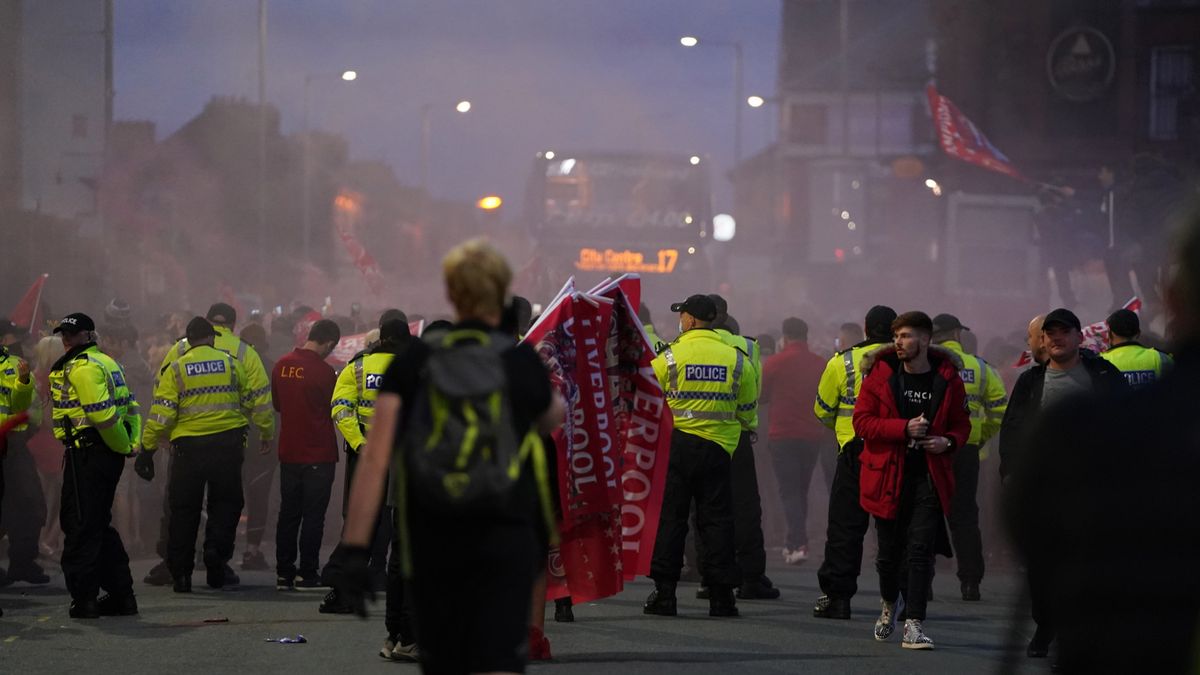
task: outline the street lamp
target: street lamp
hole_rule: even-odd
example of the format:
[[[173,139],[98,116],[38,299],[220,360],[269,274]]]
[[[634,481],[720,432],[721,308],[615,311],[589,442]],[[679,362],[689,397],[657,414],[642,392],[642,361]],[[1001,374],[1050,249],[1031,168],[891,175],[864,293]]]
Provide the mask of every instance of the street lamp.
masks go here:
[[[303,259],[307,264],[310,260],[311,206],[310,201],[312,173],[312,155],[310,127],[309,120],[311,89],[312,82],[317,79],[331,77],[337,73],[309,73],[305,75],[302,115],[302,221],[302,249]],[[345,70],[338,75],[343,82],[354,82],[359,75],[353,70]]]
[[[762,96],[754,95],[750,95],[746,100],[747,104],[752,108],[760,108],[765,105],[766,101]]]
[[[741,42],[737,41],[729,42],[704,40],[704,44],[733,49],[734,55],[734,98],[735,102],[734,133],[734,150],[735,164],[741,161],[742,133],[741,117],[744,97],[743,92],[744,71],[743,46]],[[701,42],[700,38],[693,36],[682,36],[679,41],[683,47],[688,48],[699,46]]]

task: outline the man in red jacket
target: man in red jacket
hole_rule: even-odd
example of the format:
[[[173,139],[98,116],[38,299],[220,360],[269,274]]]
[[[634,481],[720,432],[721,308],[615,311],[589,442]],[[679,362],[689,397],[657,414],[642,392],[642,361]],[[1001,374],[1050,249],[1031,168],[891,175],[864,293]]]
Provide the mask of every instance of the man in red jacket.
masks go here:
[[[864,510],[875,516],[878,545],[877,569],[880,579],[882,612],[875,626],[875,640],[884,641],[894,632],[897,602],[902,591],[908,608],[901,647],[908,649],[933,649],[933,641],[923,633],[928,588],[931,578],[935,540],[954,493],[954,451],[966,444],[971,430],[964,386],[958,373],[963,364],[949,351],[930,346],[933,327],[929,316],[921,312],[906,312],[892,322],[893,344],[865,356],[862,370],[867,373],[853,415],[854,432],[865,440],[861,456],[860,503]]]

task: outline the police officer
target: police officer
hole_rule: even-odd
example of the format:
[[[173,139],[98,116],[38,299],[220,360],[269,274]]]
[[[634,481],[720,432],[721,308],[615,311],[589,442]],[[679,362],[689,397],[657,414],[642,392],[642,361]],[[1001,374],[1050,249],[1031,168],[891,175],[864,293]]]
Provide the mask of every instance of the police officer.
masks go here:
[[[674,417],[670,457],[657,538],[651,564],[651,576],[656,586],[644,605],[644,613],[665,616],[676,616],[676,588],[681,569],[690,503],[696,501],[699,536],[704,543],[700,566],[704,584],[710,589],[710,617],[738,616],[733,590],[742,577],[735,561],[734,529],[731,482],[732,456],[738,447],[743,422],[754,412],[757,390],[756,373],[742,352],[728,346],[710,326],[717,317],[717,307],[709,296],[694,295],[670,308],[680,314],[681,335],[652,361],[658,381],[663,388]]]
[[[1143,345],[1138,342],[1140,335],[1140,321],[1138,315],[1129,309],[1119,309],[1111,314],[1107,320],[1110,348],[1100,355],[1121,371],[1132,388],[1136,390],[1143,388],[1161,379],[1163,375],[1173,367],[1173,360],[1168,354]]]
[[[0,319],[0,424],[28,409],[35,398],[35,390],[27,362],[9,350],[12,345],[19,345],[19,340],[24,331],[7,319]],[[29,555],[17,557],[19,545],[14,541],[21,528],[9,525],[10,548],[9,555],[11,565],[6,574],[0,570],[0,586],[5,586],[17,580],[25,580],[34,583],[47,583],[50,579],[36,566],[37,540],[37,530],[32,533],[32,550]],[[13,465],[17,463],[32,470],[32,480],[37,486],[37,497],[41,496],[40,485],[27,450],[16,446],[19,442],[13,434],[28,430],[27,422],[13,426],[7,439],[0,438],[0,474],[0,505],[5,501],[5,464]],[[32,514],[18,513],[16,518],[32,518]],[[16,569],[19,562],[29,567],[25,570]],[[19,485],[13,493],[30,489]],[[8,518],[13,519],[12,506],[10,502]],[[44,503],[41,503],[41,515],[44,519]]]
[[[735,526],[736,559],[742,574],[742,582],[737,591],[738,597],[744,599],[778,599],[781,593],[765,575],[766,563],[765,543],[762,528],[762,511],[754,455],[754,444],[759,423],[757,401],[761,394],[762,370],[760,346],[754,338],[741,336],[738,322],[728,314],[726,300],[718,294],[709,294],[719,312],[713,327],[724,342],[742,352],[753,372],[756,384],[753,408],[746,411],[737,449],[733,456],[731,472]]]
[[[962,344],[962,333],[968,330],[955,315],[940,314],[932,319],[933,331],[932,341],[957,355],[964,364],[960,376],[965,386],[971,424],[971,431],[966,445],[956,453],[954,467],[956,491],[947,514],[954,551],[957,555],[961,594],[964,601],[980,601],[979,585],[985,572],[977,501],[981,448],[999,431],[1007,404],[1007,393],[999,373],[981,357],[966,353]]]
[[[332,401],[332,416],[346,441],[347,462],[345,495],[348,500],[352,478],[374,415],[374,406],[383,376],[393,360],[406,346],[410,338],[407,320],[383,316],[379,329],[379,342],[373,347],[353,357],[339,375]],[[416,659],[416,641],[404,595],[404,581],[400,565],[399,540],[391,539],[392,557],[386,568],[386,607],[385,622],[388,636],[379,653],[384,659],[409,661]],[[374,568],[385,562],[392,529],[385,523],[377,523],[371,548],[369,565]],[[351,613],[354,609],[333,590],[320,610],[327,613]],[[326,566],[324,572],[328,575],[335,574],[339,566],[336,554]],[[394,528],[398,513],[394,507],[388,507],[390,523]],[[377,571],[372,571],[373,585],[377,584]]]
[[[863,378],[861,368],[861,358],[881,344],[890,343],[892,335],[891,323],[898,316],[892,308],[880,305],[870,308],[864,320],[866,339],[834,355],[828,362],[820,380],[814,411],[820,421],[835,431],[839,452],[831,490],[824,560],[818,572],[818,580],[823,594],[817,599],[813,613],[816,618],[850,619],[850,600],[857,591],[857,577],[861,570],[864,537],[869,527],[869,515],[860,507],[859,480],[859,457],[863,444],[854,431],[852,417]]]
[[[65,444],[65,460],[59,522],[65,536],[61,564],[72,599],[69,613],[72,618],[96,618],[102,615],[132,615],[138,613],[127,556],[119,534],[111,525],[113,499],[127,457],[135,452],[141,427],[138,405],[127,386],[121,366],[97,349],[92,318],[77,312],[62,319],[53,332],[60,335],[66,352],[51,368],[49,379],[55,436]],[[109,593],[96,600],[101,587]]]
[[[638,314],[639,320],[642,324],[650,343],[656,354],[661,353],[667,346],[658,335],[653,323],[651,313],[648,307],[643,302],[638,310]]]
[[[256,409],[254,391],[238,360],[214,346],[217,330],[204,318],[194,317],[185,329],[189,347],[160,374],[142,441],[143,451],[137,459],[136,470],[146,481],[154,478],[153,454],[169,430],[172,452],[168,489],[169,513],[168,561],[174,580],[174,592],[190,593],[197,532],[207,486],[208,519],[203,556],[210,588],[225,586],[225,568],[233,553],[234,539],[243,504],[241,469],[249,416],[260,431],[263,455],[270,452],[275,422],[270,410]]]
[[[236,310],[228,304],[219,302],[211,305],[205,317],[216,331],[214,346],[232,356],[242,368],[249,385],[252,405],[251,410],[256,414],[272,414],[269,379],[260,357],[253,347],[233,333],[236,322]],[[170,498],[162,500],[164,505],[157,551],[162,560],[146,574],[144,582],[151,585],[165,585],[173,583],[174,579],[167,564],[167,544],[170,515]],[[191,346],[185,336],[177,341],[168,352],[159,368],[158,377]],[[240,580],[232,568],[226,566],[224,578],[225,585],[237,585]]]

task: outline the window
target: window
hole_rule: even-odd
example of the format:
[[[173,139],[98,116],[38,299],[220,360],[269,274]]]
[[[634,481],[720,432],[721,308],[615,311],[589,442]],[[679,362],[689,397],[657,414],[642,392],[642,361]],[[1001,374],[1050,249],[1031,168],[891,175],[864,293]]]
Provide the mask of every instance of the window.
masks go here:
[[[86,139],[88,135],[87,115],[75,114],[72,117],[72,139]]]
[[[1151,54],[1149,130],[1149,139],[1164,141],[1177,139],[1179,134],[1180,104],[1194,90],[1194,51],[1192,47],[1185,46],[1153,47]]]

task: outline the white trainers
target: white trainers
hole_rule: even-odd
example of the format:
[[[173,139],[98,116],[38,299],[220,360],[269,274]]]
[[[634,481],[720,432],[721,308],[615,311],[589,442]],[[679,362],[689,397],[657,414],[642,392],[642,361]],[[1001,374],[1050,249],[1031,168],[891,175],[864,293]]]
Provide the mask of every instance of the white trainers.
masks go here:
[[[902,643],[902,647],[906,649],[930,650],[934,649],[934,642],[923,632],[922,621],[914,619],[907,619],[905,623]]]
[[[874,632],[874,640],[883,642],[889,639],[894,632],[896,621],[896,606],[899,601],[895,603],[889,602],[885,600],[881,600],[881,614],[875,623]]]
[[[793,550],[785,547],[783,550],[783,558],[785,563],[791,565],[796,565],[805,562],[808,558],[808,553],[806,545]]]
[[[389,636],[379,653],[381,657],[389,660],[418,662],[419,654],[416,642],[405,645],[400,643],[399,639]]]

